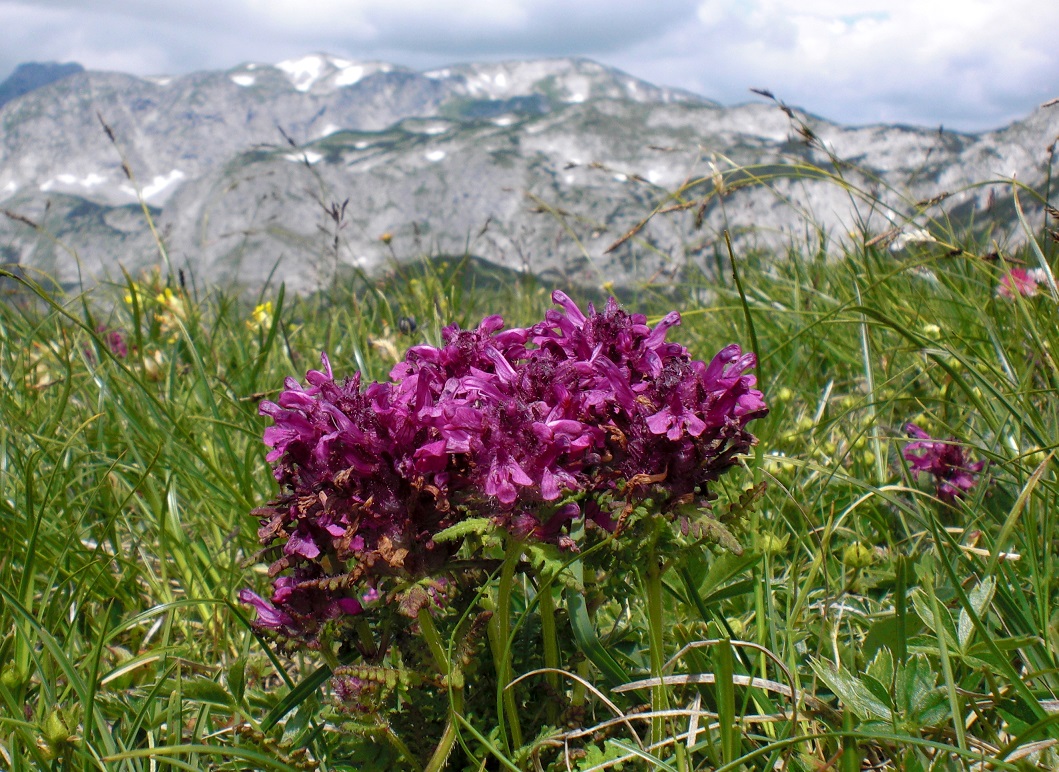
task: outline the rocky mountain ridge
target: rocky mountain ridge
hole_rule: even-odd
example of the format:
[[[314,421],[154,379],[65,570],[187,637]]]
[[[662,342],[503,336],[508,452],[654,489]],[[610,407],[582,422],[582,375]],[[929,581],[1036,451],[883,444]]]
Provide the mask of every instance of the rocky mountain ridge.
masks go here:
[[[490,263],[578,282],[674,279],[688,263],[708,263],[725,227],[737,235],[739,247],[781,249],[834,239],[864,228],[878,234],[907,221],[921,228],[932,217],[995,218],[1001,239],[1013,224],[1010,178],[1038,187],[1047,179],[1048,147],[1059,133],[1059,108],[1043,108],[1009,127],[978,135],[896,126],[843,127],[813,116],[789,116],[769,102],[726,107],[686,92],[658,87],[586,59],[560,59],[460,65],[420,72],[381,62],[358,62],[320,54],[270,65],[247,63],[226,71],[202,72],[171,78],[140,78],[119,73],[79,72],[44,86],[0,106],[0,231],[0,261],[51,274],[63,282],[120,277],[121,266],[133,273],[162,259],[139,204],[141,198],[162,232],[170,261],[209,281],[258,286],[270,276],[296,290],[312,290],[338,271],[375,270],[392,260],[468,252]],[[609,248],[657,208],[674,210],[655,217],[613,251]],[[914,203],[944,195],[944,202],[917,208]],[[72,249],[76,260],[43,231]],[[855,190],[878,197],[874,205]]]
[[[84,68],[79,63],[30,62],[21,64],[6,78],[0,84],[0,107],[12,100],[70,75],[82,72]]]

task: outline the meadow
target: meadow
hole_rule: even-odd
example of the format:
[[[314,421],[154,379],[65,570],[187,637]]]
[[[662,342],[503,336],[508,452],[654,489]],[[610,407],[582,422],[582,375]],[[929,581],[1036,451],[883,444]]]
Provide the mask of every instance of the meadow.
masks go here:
[[[247,589],[267,597],[275,549],[261,550],[261,509],[280,494],[262,435],[272,421],[257,410],[328,356],[337,381],[359,371],[365,383],[384,380],[411,345],[439,346],[447,324],[471,330],[492,313],[514,328],[543,320],[557,288],[602,310],[610,288],[549,287],[528,275],[484,282],[468,258],[395,264],[382,277],[353,276],[311,296],[293,298],[273,287],[255,299],[197,286],[165,270],[71,294],[5,271],[0,333],[0,769],[13,770],[659,769],[666,770],[1054,769],[1059,763],[1059,682],[1056,543],[1059,356],[1052,217],[1023,227],[1020,239],[998,248],[987,228],[954,228],[927,205],[909,203],[901,224],[930,234],[891,250],[898,234],[859,233],[836,254],[793,247],[785,254],[751,252],[688,271],[680,283],[622,288],[621,306],[658,324],[673,309],[682,315],[667,337],[705,362],[733,341],[759,357],[752,372],[770,412],[747,425],[758,441],[710,485],[714,501],[688,520],[659,514],[656,499],[645,497],[619,527],[592,528],[580,517],[551,542],[475,517],[437,539],[454,545],[447,564],[366,605],[342,637],[324,624],[312,647],[254,622],[272,606],[245,602]]]

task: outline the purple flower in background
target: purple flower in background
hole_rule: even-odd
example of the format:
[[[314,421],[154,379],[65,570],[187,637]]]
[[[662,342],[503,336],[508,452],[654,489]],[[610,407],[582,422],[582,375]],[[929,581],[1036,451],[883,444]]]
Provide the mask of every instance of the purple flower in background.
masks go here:
[[[126,344],[124,332],[120,330],[99,330],[104,337],[104,341],[112,353],[119,358],[127,358],[128,354],[128,349]]]
[[[117,329],[110,329],[105,325],[101,324],[96,327],[96,332],[100,337],[103,343],[107,348],[115,357],[123,359],[128,357],[128,348],[124,331]],[[95,358],[94,353],[91,347],[85,346],[83,350],[90,362],[94,362]]]
[[[964,495],[977,484],[977,476],[985,465],[984,461],[970,462],[964,447],[951,438],[947,441],[935,440],[923,430],[914,424],[908,423],[905,428],[908,435],[915,439],[904,447],[903,456],[910,465],[913,476],[917,478],[920,472],[927,472],[933,475],[939,499],[952,503],[955,499]],[[922,451],[918,455],[915,451]]]
[[[260,519],[259,540],[276,557],[269,570],[274,579],[271,602],[246,591],[239,598],[257,609],[259,626],[315,646],[325,622],[340,625],[383,597],[408,611],[421,605],[416,589],[423,582],[445,582],[441,573],[460,544],[457,540],[434,541],[435,534],[465,519],[488,517],[517,538],[550,542],[564,549],[576,549],[570,528],[583,518],[611,532],[619,526],[611,507],[628,507],[650,496],[661,515],[689,502],[708,508],[711,483],[756,442],[746,425],[769,411],[751,373],[757,357],[730,344],[707,363],[692,359],[684,346],[666,341],[667,332],[681,321],[673,311],[652,328],[642,314],[627,314],[612,297],[600,312],[590,305],[586,313],[559,290],[551,296],[558,306],[533,327],[504,329],[502,317],[489,315],[474,329],[444,328],[441,346],[415,345],[390,372],[390,381],[363,386],[359,373],[338,383],[325,355],[322,369],[307,372],[305,385],[290,377],[275,402],[263,401],[258,410],[274,422],[264,432],[268,460],[285,494],[254,512]]]

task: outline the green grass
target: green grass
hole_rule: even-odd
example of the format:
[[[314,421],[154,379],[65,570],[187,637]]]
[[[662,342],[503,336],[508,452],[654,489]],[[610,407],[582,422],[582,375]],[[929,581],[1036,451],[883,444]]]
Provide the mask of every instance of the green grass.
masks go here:
[[[936,240],[894,255],[866,235],[838,256],[739,254],[737,275],[688,272],[680,286],[638,286],[622,297],[627,307],[657,317],[676,306],[684,320],[670,335],[704,359],[729,342],[758,347],[762,388],[773,412],[755,425],[757,454],[721,482],[715,511],[728,512],[742,555],[674,533],[633,532],[581,555],[527,552],[528,571],[516,553],[507,571],[483,569],[479,589],[461,596],[417,661],[414,641],[387,661],[343,663],[382,689],[377,712],[341,713],[332,702],[327,659],[306,651],[283,657],[253,631],[234,594],[245,586],[264,588],[252,510],[278,493],[264,456],[257,404],[329,354],[336,373],[385,378],[395,354],[418,342],[438,343],[442,326],[500,312],[514,326],[541,319],[551,290],[531,279],[477,278],[467,261],[430,261],[375,281],[360,276],[315,297],[269,296],[273,312],[254,321],[252,305],[220,292],[195,298],[164,277],[140,277],[71,297],[22,281],[0,308],[0,769],[441,769],[435,746],[450,742],[449,769],[617,768],[700,769],[1051,769],[1058,763],[1059,620],[1056,528],[1059,431],[1057,306],[1048,293],[1009,301],[995,295],[1007,264],[986,258],[977,237],[934,222]],[[913,420],[938,437],[955,437],[989,465],[972,494],[952,507],[936,499],[928,480],[914,481],[902,457],[905,424]],[[124,329],[133,354],[117,358],[95,330]],[[1009,257],[1034,266],[1053,257],[1040,238]],[[667,555],[660,575],[641,569],[645,542]],[[482,536],[484,555],[503,558],[502,547]],[[740,505],[742,493],[761,482],[765,493]],[[506,692],[496,673],[523,679]],[[415,680],[434,665],[434,683]],[[738,184],[763,184],[750,172]],[[485,625],[481,611],[504,621]]]

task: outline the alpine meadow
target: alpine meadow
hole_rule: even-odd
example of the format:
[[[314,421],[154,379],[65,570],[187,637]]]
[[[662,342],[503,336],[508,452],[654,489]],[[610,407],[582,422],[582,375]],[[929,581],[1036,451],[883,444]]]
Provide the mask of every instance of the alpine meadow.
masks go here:
[[[649,182],[650,169],[623,168],[621,185],[641,184],[635,217],[605,218],[534,190],[520,205],[534,212],[498,253],[527,238],[572,258],[540,272],[480,257],[468,229],[463,250],[430,239],[431,229],[369,232],[308,146],[260,149],[239,164],[286,163],[309,176],[319,224],[295,240],[277,223],[263,237],[316,257],[287,277],[266,259],[257,285],[213,282],[202,264],[177,262],[118,128],[91,116],[137,194],[136,215],[153,240],[151,258],[112,256],[118,271],[61,281],[27,263],[0,268],[0,770],[512,770],[791,770],[1049,770],[1059,768],[1059,291],[1055,277],[1059,222],[1050,179],[1055,145],[1038,148],[1042,182],[989,177],[923,196],[882,179],[822,134],[817,123],[765,92],[769,110],[787,127],[780,160],[748,164],[707,152],[671,186]],[[4,203],[5,225],[80,270],[79,250],[42,220]],[[727,210],[750,193],[769,204],[752,224]],[[838,200],[853,214],[842,231],[817,211]],[[692,234],[678,260],[657,233]],[[642,270],[628,279],[613,272],[617,254]],[[615,174],[586,156],[574,172]],[[346,260],[355,239],[375,263]],[[774,230],[769,211],[796,227]]]

